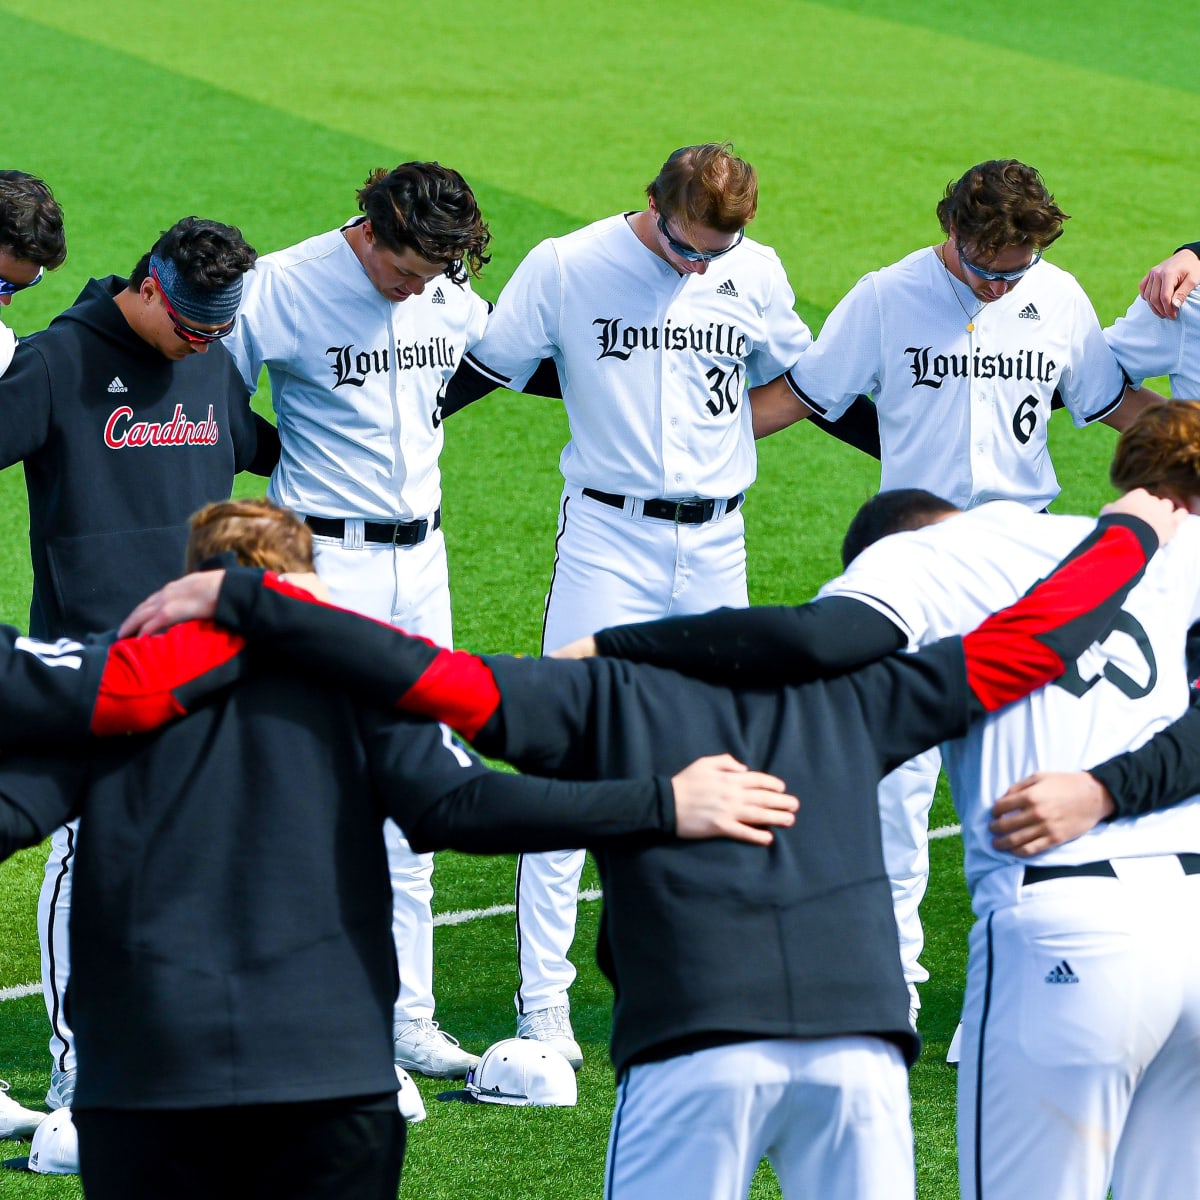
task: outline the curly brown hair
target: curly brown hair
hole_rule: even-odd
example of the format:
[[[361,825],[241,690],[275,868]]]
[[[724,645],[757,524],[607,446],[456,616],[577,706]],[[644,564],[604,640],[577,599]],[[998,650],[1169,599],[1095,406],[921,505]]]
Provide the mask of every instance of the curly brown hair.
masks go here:
[[[1119,437],[1109,473],[1110,482],[1122,492],[1141,487],[1156,495],[1186,504],[1189,498],[1200,496],[1200,401],[1173,399],[1146,407]]]
[[[209,559],[225,553],[233,553],[240,565],[261,568],[278,572],[309,572],[313,570],[312,534],[310,528],[293,512],[266,499],[248,498],[212,503],[198,510],[190,519],[185,568],[190,572]]]
[[[369,220],[378,243],[397,254],[409,248],[431,263],[445,263],[447,278],[460,285],[471,275],[478,277],[491,258],[486,252],[491,236],[473,193],[461,174],[436,162],[403,162],[391,171],[381,168],[373,170],[357,194],[359,208]]]
[[[57,269],[65,261],[67,254],[62,210],[44,180],[22,171],[8,169],[0,171],[0,249],[7,250],[16,259],[30,262],[47,270]]]
[[[733,145],[727,142],[702,144],[680,148],[670,155],[655,178],[646,188],[646,194],[661,215],[676,222],[686,238],[698,224],[728,235],[740,232],[756,215],[758,196],[757,172],[749,163],[733,154]]]
[[[1070,218],[1056,203],[1037,170],[1016,159],[985,161],[971,168],[959,179],[948,184],[943,198],[937,206],[937,215],[943,231],[949,234],[952,227],[960,245],[965,245],[989,259],[1014,246],[1028,246],[1041,251],[1062,235],[1064,222]]]

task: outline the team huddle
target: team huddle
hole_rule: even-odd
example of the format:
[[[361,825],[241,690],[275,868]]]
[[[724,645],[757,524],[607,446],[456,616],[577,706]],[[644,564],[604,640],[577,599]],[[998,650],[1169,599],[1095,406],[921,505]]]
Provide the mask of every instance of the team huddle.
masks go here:
[[[473,1099],[570,1105],[583,1053],[570,1023],[571,948],[584,852],[593,853],[605,892],[597,960],[614,987],[611,1052],[618,1080],[603,1188],[612,1199],[745,1196],[764,1157],[787,1195],[887,1200],[916,1194],[907,1070],[917,1058],[929,809],[943,765],[960,819],[974,914],[957,1059],[959,1180],[963,1199],[1191,1197],[1200,1178],[1200,963],[1185,952],[1200,918],[1200,742],[1189,726],[1190,632],[1200,610],[1200,390],[1200,245],[1187,246],[1148,273],[1126,316],[1104,330],[1079,283],[1044,257],[1068,219],[1033,168],[1011,159],[982,162],[948,185],[936,211],[945,240],[861,278],[813,339],[777,254],[745,235],[759,201],[755,169],[717,143],[677,149],[646,188],[646,206],[534,246],[491,306],[470,285],[488,264],[491,233],[463,176],[430,161],[371,172],[346,225],[260,257],[234,226],[192,216],[164,231],[128,275],[95,279],[47,329],[19,341],[0,323],[0,465],[25,464],[34,580],[28,634],[0,638],[0,856],[52,839],[37,916],[50,1038],[49,1118],[0,1094],[0,1135],[34,1137],[28,1168],[79,1172],[88,1197],[210,1196],[226,1181],[206,1149],[255,1118],[264,1147],[245,1185],[257,1196],[395,1198],[410,1121],[425,1115],[407,1073],[465,1080]],[[571,422],[539,660],[454,651],[439,458],[453,415],[498,388],[561,398]],[[795,608],[749,608],[743,501],[756,476],[755,441],[805,419],[881,461],[881,488],[846,531],[842,574]],[[547,1080],[522,1092],[500,1042],[481,1061],[435,1020],[432,904],[435,850],[516,855],[518,981],[513,1059]],[[62,213],[42,180],[0,170],[0,301],[6,303],[66,258]],[[1058,407],[1120,431],[1109,479],[1123,495],[1097,519],[1047,514],[1059,491],[1046,431]],[[267,477],[266,500],[229,501],[239,471]],[[265,369],[276,421],[249,408]],[[1171,401],[1142,386],[1167,375]]]

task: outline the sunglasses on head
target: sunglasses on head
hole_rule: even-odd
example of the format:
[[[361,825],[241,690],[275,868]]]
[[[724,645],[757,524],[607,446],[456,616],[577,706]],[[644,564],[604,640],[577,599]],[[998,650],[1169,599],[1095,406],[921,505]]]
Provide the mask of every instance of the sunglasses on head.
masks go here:
[[[35,277],[26,283],[14,283],[0,276],[0,296],[9,296],[36,285],[42,281],[45,270],[40,267]]]
[[[744,229],[739,231],[736,238],[729,246],[717,251],[701,251],[678,241],[670,234],[667,228],[664,216],[660,213],[657,221],[659,229],[672,251],[681,258],[689,262],[711,262],[730,252],[740,243],[744,236]]]
[[[1040,249],[1035,251],[1031,261],[1025,266],[1014,271],[1001,272],[983,268],[973,264],[959,245],[958,250],[958,256],[963,266],[973,274],[987,281],[995,281],[1014,282],[1022,278],[1043,257]]]
[[[158,288],[164,305],[171,320],[174,331],[182,340],[192,344],[209,344],[227,337],[234,328],[236,317],[232,318],[225,324],[214,329],[204,330],[185,324],[172,306],[156,270],[151,267],[151,276]]]

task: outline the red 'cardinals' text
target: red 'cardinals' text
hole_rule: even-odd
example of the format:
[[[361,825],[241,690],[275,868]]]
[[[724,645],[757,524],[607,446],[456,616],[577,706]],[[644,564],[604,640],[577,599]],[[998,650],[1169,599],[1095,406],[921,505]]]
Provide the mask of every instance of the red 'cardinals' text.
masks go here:
[[[172,419],[167,422],[133,421],[133,409],[125,405],[115,409],[106,422],[104,436],[106,445],[113,449],[148,446],[214,445],[219,442],[220,432],[215,420],[213,406],[209,406],[207,418],[199,422],[190,421],[185,415],[182,404],[177,404]]]

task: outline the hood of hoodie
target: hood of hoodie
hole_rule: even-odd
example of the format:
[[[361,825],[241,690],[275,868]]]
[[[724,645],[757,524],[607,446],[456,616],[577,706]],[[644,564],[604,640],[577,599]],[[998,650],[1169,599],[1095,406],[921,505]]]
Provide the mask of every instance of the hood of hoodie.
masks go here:
[[[114,275],[99,279],[90,279],[77,298],[73,306],[62,313],[51,322],[49,328],[68,323],[80,324],[100,337],[130,354],[151,363],[156,362],[169,365],[170,361],[153,346],[138,335],[128,322],[115,301],[115,297],[128,287],[128,280]]]

